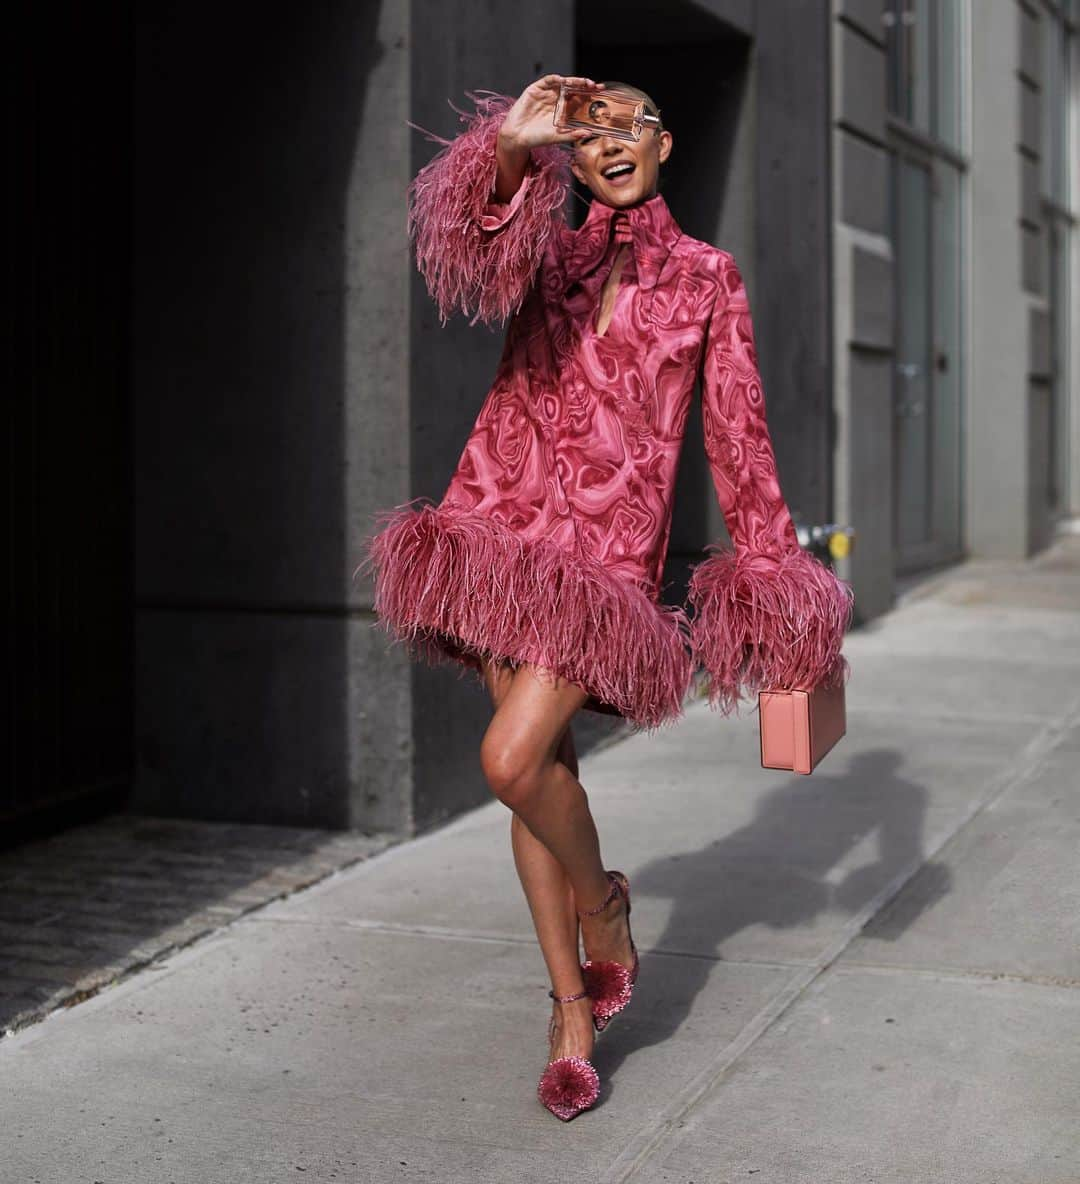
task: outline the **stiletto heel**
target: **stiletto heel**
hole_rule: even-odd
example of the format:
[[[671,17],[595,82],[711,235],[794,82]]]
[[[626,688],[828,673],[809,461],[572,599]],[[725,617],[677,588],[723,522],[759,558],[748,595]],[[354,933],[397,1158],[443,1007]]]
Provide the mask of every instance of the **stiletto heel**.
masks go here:
[[[589,1059],[577,1056],[564,1056],[549,1062],[539,1081],[537,1089],[539,1099],[545,1107],[563,1121],[567,1121],[594,1104],[599,1094],[599,1075]],[[549,996],[561,1004],[575,1001],[587,997],[588,991],[563,996],[557,996],[549,989]],[[549,1046],[553,1036],[554,1019],[552,1015],[548,1028]]]
[[[582,965],[586,989],[592,1000],[593,1020],[597,1031],[602,1031],[613,1016],[623,1010],[630,1001],[639,970],[639,956],[630,931],[630,888],[628,878],[620,871],[607,871],[611,886],[603,902],[594,908],[578,913],[579,917],[591,916],[602,912],[620,893],[626,901],[627,932],[633,956],[632,965],[629,969],[618,961],[587,959]]]

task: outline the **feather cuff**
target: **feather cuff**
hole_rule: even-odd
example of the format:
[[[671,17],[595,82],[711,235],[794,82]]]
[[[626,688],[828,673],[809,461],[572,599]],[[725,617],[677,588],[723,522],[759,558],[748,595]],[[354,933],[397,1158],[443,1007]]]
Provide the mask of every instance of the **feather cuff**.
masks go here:
[[[694,609],[690,640],[695,660],[708,674],[708,701],[726,715],[736,708],[741,693],[753,694],[762,689],[810,688],[845,681],[850,669],[840,651],[845,631],[850,627],[853,609],[852,586],[838,578],[825,564],[801,548],[779,555],[721,550],[714,546],[706,549],[718,552],[692,570],[688,598]]]
[[[467,128],[451,141],[425,131],[428,138],[446,146],[416,174],[408,189],[410,235],[414,240],[418,267],[437,306],[442,324],[457,310],[491,325],[504,320],[520,307],[538,269],[555,219],[561,219],[569,182],[568,155],[555,144],[533,149],[522,185],[509,203],[497,203],[492,195],[497,173],[496,139],[505,115],[516,100],[493,92],[466,92],[477,108],[473,114],[456,109]]]

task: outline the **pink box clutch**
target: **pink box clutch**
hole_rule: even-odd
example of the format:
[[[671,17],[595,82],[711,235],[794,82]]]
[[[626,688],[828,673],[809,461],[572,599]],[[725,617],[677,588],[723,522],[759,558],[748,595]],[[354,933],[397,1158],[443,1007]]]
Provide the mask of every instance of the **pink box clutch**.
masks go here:
[[[761,758],[761,767],[787,770],[808,775],[846,732],[846,721],[844,684],[840,682],[833,686],[803,689],[760,691],[758,697]]]

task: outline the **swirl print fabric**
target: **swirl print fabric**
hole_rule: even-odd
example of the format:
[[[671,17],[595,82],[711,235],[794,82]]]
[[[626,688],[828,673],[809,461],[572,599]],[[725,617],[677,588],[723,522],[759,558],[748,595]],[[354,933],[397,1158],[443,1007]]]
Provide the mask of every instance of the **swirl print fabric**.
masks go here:
[[[478,670],[480,657],[535,664],[586,689],[587,708],[621,714],[636,728],[651,729],[678,719],[696,664],[706,669],[710,704],[733,711],[741,695],[765,686],[810,686],[847,677],[840,646],[852,614],[852,589],[800,546],[778,483],[745,287],[733,255],[683,234],[661,194],[622,212],[594,199],[583,225],[574,232],[562,218],[567,179],[562,151],[535,152],[521,187],[510,203],[494,202],[495,137],[511,98],[474,96],[476,115],[464,115],[468,127],[419,172],[410,189],[410,221],[420,269],[444,318],[455,308],[490,322],[511,316],[498,369],[441,502],[420,498],[380,513],[357,572],[374,569],[376,620],[418,657]],[[671,525],[676,472],[696,380],[700,377],[706,457],[734,550],[719,548],[692,570],[689,597],[694,613],[658,601]],[[603,287],[623,243],[628,245],[609,323],[599,332],[597,319]]]

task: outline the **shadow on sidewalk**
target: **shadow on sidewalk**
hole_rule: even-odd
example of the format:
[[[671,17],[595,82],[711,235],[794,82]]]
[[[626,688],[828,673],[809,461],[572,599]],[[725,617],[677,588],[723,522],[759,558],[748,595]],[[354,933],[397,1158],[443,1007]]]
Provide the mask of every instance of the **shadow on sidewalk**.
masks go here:
[[[920,862],[928,790],[902,775],[903,754],[889,748],[857,754],[845,776],[793,777],[763,797],[751,822],[700,849],[661,858],[638,869],[631,882],[634,895],[672,898],[670,919],[651,952],[642,956],[639,986],[649,1021],[637,1025],[628,1018],[597,1043],[595,1060],[603,1078],[614,1073],[625,1057],[640,1048],[661,1044],[678,1031],[722,954],[723,943],[741,931],[760,924],[779,930],[805,925],[827,910],[851,915],[905,867]],[[920,912],[949,892],[952,880],[944,865],[925,865],[918,876],[928,878],[919,895],[921,907],[905,910],[902,923],[889,926],[888,940],[895,940]],[[830,873],[849,851],[868,838],[876,842],[876,860],[850,870],[836,883]]]

